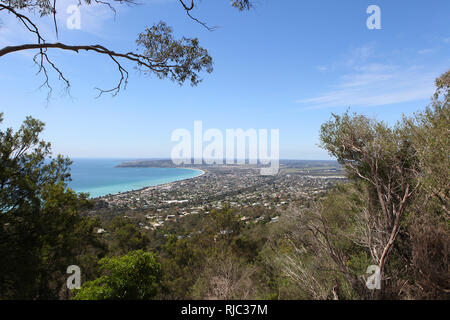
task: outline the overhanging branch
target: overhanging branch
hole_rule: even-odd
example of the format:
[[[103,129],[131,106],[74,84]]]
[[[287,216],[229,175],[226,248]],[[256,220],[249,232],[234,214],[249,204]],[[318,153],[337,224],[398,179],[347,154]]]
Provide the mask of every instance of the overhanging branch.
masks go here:
[[[120,63],[116,58],[122,58],[136,63],[140,66],[143,66],[157,73],[162,72],[167,69],[173,69],[181,66],[175,64],[173,65],[161,63],[153,60],[145,56],[131,52],[125,53],[119,53],[108,49],[101,45],[69,45],[57,42],[58,43],[46,43],[26,44],[15,46],[8,46],[0,49],[0,57],[10,53],[27,50],[38,49],[42,54],[44,59],[51,64],[53,68],[57,71],[59,75],[66,83],[69,87],[69,83],[60,71],[60,70],[56,68],[54,64],[50,62],[47,55],[41,50],[46,49],[58,49],[72,51],[78,53],[82,50],[87,51],[91,51],[109,56],[117,66],[120,73],[120,79],[118,85],[112,89],[104,90],[97,88],[96,89],[100,91],[100,95],[107,92],[111,93],[115,95],[119,92],[122,87],[126,87],[128,77],[128,73],[124,67]],[[45,82],[48,83],[48,78]],[[46,71],[44,70],[46,76]]]

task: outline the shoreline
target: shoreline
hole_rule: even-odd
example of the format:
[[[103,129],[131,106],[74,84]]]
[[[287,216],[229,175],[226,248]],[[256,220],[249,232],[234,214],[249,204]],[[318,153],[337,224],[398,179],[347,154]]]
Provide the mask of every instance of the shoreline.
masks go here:
[[[185,169],[189,170],[200,171],[200,174],[193,177],[186,178],[164,183],[158,184],[151,186],[147,186],[137,189],[120,192],[115,193],[96,197],[90,198],[92,200],[100,200],[103,198],[112,197],[120,195],[125,195],[129,193],[139,192],[152,188],[157,188],[168,185],[191,179],[194,179],[202,176],[207,173],[206,172],[205,170],[196,168],[182,168],[176,167],[176,169]]]

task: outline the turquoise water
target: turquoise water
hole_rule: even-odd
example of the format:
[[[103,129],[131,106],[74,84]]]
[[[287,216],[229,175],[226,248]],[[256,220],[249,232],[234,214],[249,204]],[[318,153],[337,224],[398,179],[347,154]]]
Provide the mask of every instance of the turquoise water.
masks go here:
[[[116,166],[125,161],[124,159],[74,159],[71,168],[72,181],[68,185],[77,192],[89,192],[91,198],[112,194],[139,189],[149,186],[153,186],[195,177],[201,174],[201,170],[174,168],[117,168]]]

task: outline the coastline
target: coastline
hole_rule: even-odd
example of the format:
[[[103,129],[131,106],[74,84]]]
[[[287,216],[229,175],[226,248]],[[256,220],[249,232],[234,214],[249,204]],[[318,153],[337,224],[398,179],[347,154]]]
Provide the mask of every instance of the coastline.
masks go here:
[[[202,176],[207,173],[206,172],[206,171],[201,169],[195,168],[183,168],[175,167],[178,169],[185,169],[189,170],[198,171],[201,173],[193,177],[190,177],[169,182],[159,184],[147,186],[137,189],[120,192],[105,195],[96,197],[89,198],[92,200],[100,200],[103,198],[113,197],[119,195],[124,195],[142,191],[153,188],[158,188],[178,183],[179,182],[197,178]]]
[[[181,169],[186,169],[198,171],[202,171],[200,172],[202,173],[197,176],[192,178],[194,178],[199,177],[205,174],[206,172],[206,171],[201,169],[195,168],[178,168]],[[189,179],[191,178],[186,178]],[[186,180],[185,178],[184,180]]]

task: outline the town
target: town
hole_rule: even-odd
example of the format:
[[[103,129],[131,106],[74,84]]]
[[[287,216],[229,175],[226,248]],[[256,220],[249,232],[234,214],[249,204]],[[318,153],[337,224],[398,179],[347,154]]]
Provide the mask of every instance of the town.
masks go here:
[[[162,227],[166,221],[178,221],[187,216],[199,214],[208,214],[211,210],[220,209],[225,205],[238,209],[241,213],[250,212],[249,216],[242,215],[241,219],[247,223],[256,222],[265,218],[260,212],[266,212],[272,221],[278,221],[278,211],[285,210],[292,206],[302,207],[307,201],[319,196],[339,181],[345,179],[338,164],[333,161],[286,161],[281,162],[281,170],[277,175],[271,176],[260,175],[259,167],[248,165],[199,165],[194,168],[203,170],[204,174],[194,178],[102,197],[96,199],[95,215],[112,217],[118,215],[128,218],[137,219],[139,226],[147,230]],[[123,166],[143,166],[143,163],[130,163]],[[157,161],[146,164],[153,166],[157,165]],[[160,161],[163,166],[168,162]],[[255,211],[260,214],[250,214]]]

